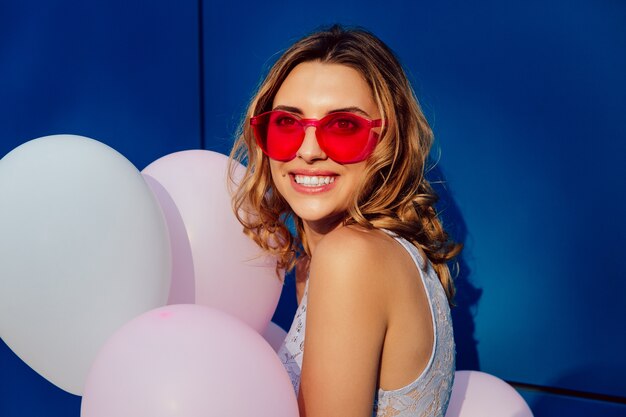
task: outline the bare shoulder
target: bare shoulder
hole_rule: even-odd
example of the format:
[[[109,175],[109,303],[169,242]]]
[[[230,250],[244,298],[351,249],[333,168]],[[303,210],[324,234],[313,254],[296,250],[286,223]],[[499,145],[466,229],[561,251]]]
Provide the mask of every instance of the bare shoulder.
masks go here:
[[[366,229],[354,226],[348,226],[334,230],[323,238],[318,244],[313,262],[320,262],[343,265],[349,262],[358,262],[358,265],[352,264],[352,266],[360,266],[367,269],[387,266],[397,260],[397,255],[401,252],[396,240],[383,231],[376,229]]]
[[[319,288],[326,294],[330,291],[343,293],[345,297],[350,296],[357,297],[364,301],[370,301],[385,311],[390,294],[391,283],[389,277],[399,273],[403,265],[402,251],[393,238],[383,231],[374,229],[370,230],[351,226],[337,229],[327,235],[319,242],[311,261],[311,273],[312,281],[309,286]]]
[[[363,262],[375,264],[379,262],[387,255],[395,250],[394,240],[383,231],[375,229],[366,229],[354,226],[348,226],[334,230],[323,238],[319,243],[314,258],[321,259],[327,262],[334,261],[341,262],[345,260],[359,260]]]

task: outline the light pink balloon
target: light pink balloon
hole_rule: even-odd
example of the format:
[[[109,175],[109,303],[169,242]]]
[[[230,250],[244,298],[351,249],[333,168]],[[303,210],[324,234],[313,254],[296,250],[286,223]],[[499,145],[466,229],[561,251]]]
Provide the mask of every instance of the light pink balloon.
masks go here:
[[[263,254],[257,245],[243,233],[243,228],[234,216],[231,206],[231,195],[227,186],[227,156],[215,152],[200,150],[193,150],[170,154],[154,162],[143,170],[144,176],[158,182],[175,204],[185,227],[190,245],[195,283],[195,303],[220,309],[238,317],[260,333],[266,328],[276,308],[283,285],[275,274],[276,258]],[[178,261],[174,250],[174,263]]]
[[[272,347],[276,352],[279,350],[285,338],[286,338],[287,332],[279,326],[273,322],[269,322],[268,326],[262,334],[265,339]]]
[[[512,387],[504,381],[492,375],[477,371],[456,371],[450,401],[445,417],[533,417],[532,412],[520,394]]]
[[[249,417],[298,417],[297,401],[289,378],[281,362],[267,342],[255,331],[233,316],[212,308],[195,305],[170,305],[150,311],[130,321],[116,332],[107,342],[97,356],[88,376],[81,404],[81,417],[111,417],[115,416],[154,417],[184,416],[189,417],[225,416]]]
[[[189,240],[185,226],[179,210],[175,203],[168,192],[157,180],[146,174],[142,174],[144,179],[157,200],[165,217],[170,240],[172,260],[171,269],[171,280],[167,304],[193,304],[195,301],[195,287],[193,259]]]

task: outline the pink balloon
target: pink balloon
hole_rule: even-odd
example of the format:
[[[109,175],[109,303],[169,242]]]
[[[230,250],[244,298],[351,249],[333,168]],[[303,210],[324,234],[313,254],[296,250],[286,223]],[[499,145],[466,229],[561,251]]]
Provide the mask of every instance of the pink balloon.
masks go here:
[[[286,337],[287,333],[286,331],[276,324],[270,321],[265,331],[261,334],[265,339],[272,347],[277,353]]]
[[[81,404],[81,417],[131,416],[136,417],[169,417],[173,416],[200,417],[213,416],[298,417],[297,401],[289,378],[281,362],[267,342],[259,334],[239,320],[218,310],[198,305],[171,305],[152,310],[130,321],[116,332],[107,342],[97,356],[88,376]]]
[[[200,150],[193,150],[170,154],[154,162],[143,170],[144,176],[157,182],[175,204],[184,225],[190,246],[192,259],[184,262],[193,265],[193,274],[195,281],[195,303],[220,309],[238,317],[260,333],[266,328],[276,308],[283,285],[275,273],[276,259],[263,253],[251,239],[244,235],[242,227],[233,214],[231,206],[231,195],[227,186],[227,156],[215,152]],[[174,252],[174,263],[178,262],[176,250]],[[166,215],[169,225],[172,219]]]
[[[477,371],[456,371],[450,401],[445,417],[533,417],[532,412],[520,394],[512,387],[504,381],[492,375]]]
[[[172,259],[171,272],[171,279],[167,304],[193,304],[195,301],[195,288],[194,271],[192,254],[188,236],[182,217],[178,208],[168,192],[157,180],[146,174],[142,174],[144,179],[157,200],[165,217],[170,241]]]

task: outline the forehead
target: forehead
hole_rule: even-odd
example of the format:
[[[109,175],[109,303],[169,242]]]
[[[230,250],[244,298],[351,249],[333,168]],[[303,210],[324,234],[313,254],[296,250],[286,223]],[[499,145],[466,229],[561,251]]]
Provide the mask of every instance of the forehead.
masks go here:
[[[280,105],[292,106],[300,109],[309,116],[319,116],[338,108],[357,107],[361,108],[370,114],[377,113],[373,96],[370,88],[361,73],[351,67],[340,64],[322,63],[318,61],[299,63],[288,75],[280,87],[273,101],[273,107]]]

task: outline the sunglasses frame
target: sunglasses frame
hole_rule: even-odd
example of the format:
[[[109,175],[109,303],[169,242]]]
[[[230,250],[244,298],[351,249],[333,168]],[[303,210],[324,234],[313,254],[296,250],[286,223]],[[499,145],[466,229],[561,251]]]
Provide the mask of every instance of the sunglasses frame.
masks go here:
[[[285,162],[294,159],[297,155],[297,151],[288,157],[281,158],[279,159],[271,156],[267,151],[257,131],[256,127],[264,124],[262,120],[267,117],[273,114],[284,114],[291,117],[302,127],[300,142],[297,150],[301,147],[305,137],[307,127],[316,127],[315,135],[319,146],[329,158],[336,162],[344,164],[360,162],[366,159],[371,154],[377,143],[379,136],[377,133],[371,132],[371,128],[380,127],[384,125],[384,119],[378,119],[372,120],[352,112],[334,112],[327,115],[320,119],[306,118],[302,118],[297,114],[282,110],[272,110],[252,117],[250,120],[250,124],[253,128],[255,138],[258,146],[269,158]],[[369,137],[361,152],[352,158],[344,159],[338,158],[331,146],[330,153],[325,140],[318,135],[319,127],[324,125],[327,120],[333,118],[340,117],[343,115],[358,119],[368,130]]]

